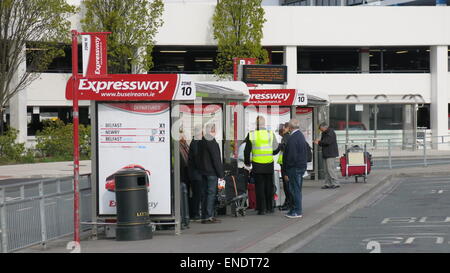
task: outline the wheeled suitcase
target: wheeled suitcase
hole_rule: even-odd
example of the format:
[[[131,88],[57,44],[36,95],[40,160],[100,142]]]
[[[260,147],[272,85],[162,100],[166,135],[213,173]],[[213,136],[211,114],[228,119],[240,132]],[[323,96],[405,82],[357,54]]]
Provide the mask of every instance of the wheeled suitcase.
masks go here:
[[[354,176],[356,184],[358,181],[358,177],[363,177],[365,183],[366,182],[366,178],[368,174],[370,174],[371,170],[372,162],[370,153],[367,152],[365,146],[363,150],[358,146],[352,146],[351,148],[347,149],[345,154],[340,157],[340,167],[341,173],[343,177],[347,177]]]
[[[247,186],[248,196],[248,208],[251,209],[256,209],[256,195],[255,186],[254,177],[250,174],[249,182]]]

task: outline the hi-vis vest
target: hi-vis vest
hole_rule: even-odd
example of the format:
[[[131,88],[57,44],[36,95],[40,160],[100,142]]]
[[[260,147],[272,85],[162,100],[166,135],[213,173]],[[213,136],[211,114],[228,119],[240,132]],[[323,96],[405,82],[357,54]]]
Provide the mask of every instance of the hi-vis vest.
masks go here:
[[[252,162],[263,164],[272,163],[273,161],[273,132],[266,130],[257,130],[249,132],[249,139],[252,144]]]
[[[280,151],[277,163],[281,165],[282,165],[283,161],[283,153],[284,152]]]

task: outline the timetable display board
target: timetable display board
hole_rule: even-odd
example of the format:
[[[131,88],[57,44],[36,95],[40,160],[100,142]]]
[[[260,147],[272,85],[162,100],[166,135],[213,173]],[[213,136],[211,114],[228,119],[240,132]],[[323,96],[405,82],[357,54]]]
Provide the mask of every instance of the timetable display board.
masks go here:
[[[287,81],[287,66],[281,65],[243,65],[242,81],[246,83],[263,84],[285,84]]]
[[[114,174],[121,169],[133,167],[144,169],[149,172],[149,191],[148,195],[150,215],[170,215],[172,208],[171,190],[172,192],[171,171],[170,118],[170,102],[119,102],[115,103],[97,103],[97,132],[98,148],[97,155],[98,215],[116,215],[115,187]]]

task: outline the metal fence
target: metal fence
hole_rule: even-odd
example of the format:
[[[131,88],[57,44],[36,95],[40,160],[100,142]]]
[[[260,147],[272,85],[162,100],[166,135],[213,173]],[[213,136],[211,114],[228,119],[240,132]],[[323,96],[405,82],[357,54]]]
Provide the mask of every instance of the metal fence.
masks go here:
[[[425,166],[436,164],[450,164],[450,135],[446,135],[444,136],[429,136],[417,139],[415,143],[405,143],[404,139],[396,138],[357,138],[349,140],[347,143],[343,142],[338,142],[339,150],[343,154],[345,151],[345,146],[349,147],[355,145],[362,147],[366,146],[368,152],[373,153],[374,163],[374,168],[389,168],[389,169],[402,167]],[[448,151],[439,151],[438,148],[443,148]]]
[[[8,185],[0,186],[0,253],[10,252],[34,245],[39,244],[45,245],[46,242],[66,236],[73,233],[73,177],[64,177],[66,178],[44,179]],[[91,188],[90,175],[84,175],[80,177],[80,213],[81,221],[89,221],[91,218]]]

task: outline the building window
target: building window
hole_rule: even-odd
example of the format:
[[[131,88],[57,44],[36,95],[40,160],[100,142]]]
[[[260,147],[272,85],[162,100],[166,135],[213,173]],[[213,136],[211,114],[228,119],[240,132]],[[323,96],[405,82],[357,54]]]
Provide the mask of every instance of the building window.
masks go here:
[[[53,59],[49,64],[47,68],[42,71],[38,70],[35,64],[35,60],[34,55],[38,52],[44,49],[39,45],[43,43],[29,42],[26,46],[26,56],[27,72],[32,72],[55,73],[72,73],[72,50],[71,45],[60,44],[56,46],[60,47],[64,51],[64,55]],[[82,53],[81,44],[78,47],[78,72],[82,74]]]
[[[370,48],[370,72],[388,73],[390,72],[401,73],[415,72],[430,73],[430,58],[429,47],[388,47],[384,48]]]
[[[37,131],[41,131],[45,120],[61,120],[65,123],[70,123],[73,121],[72,116],[72,108],[70,107],[56,106],[58,107],[38,106],[28,106],[27,109],[27,119],[28,123],[27,134],[30,136],[35,136]],[[79,123],[85,125],[90,125],[89,107],[85,106],[80,106],[79,111]]]
[[[297,69],[298,73],[346,73],[344,72],[353,73],[359,71],[359,48],[347,47],[298,47],[297,52]]]

